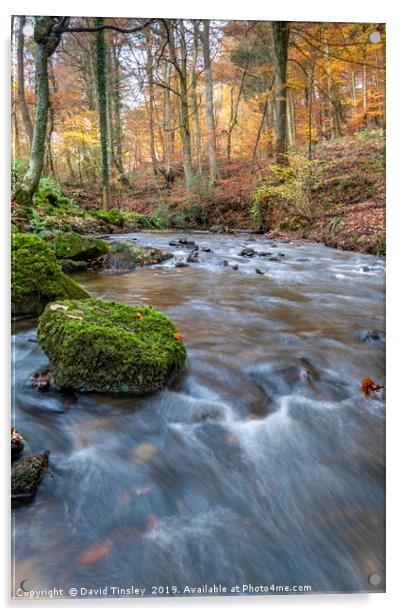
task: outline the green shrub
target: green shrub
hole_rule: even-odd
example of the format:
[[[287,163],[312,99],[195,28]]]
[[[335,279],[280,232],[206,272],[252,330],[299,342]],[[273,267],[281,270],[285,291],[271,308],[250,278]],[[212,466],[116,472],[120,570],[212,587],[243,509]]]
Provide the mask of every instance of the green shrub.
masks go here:
[[[101,209],[93,211],[92,214],[95,218],[101,221],[114,226],[123,227],[124,225],[124,216],[117,208],[113,208],[109,210]]]
[[[381,130],[379,129],[375,130],[367,128],[365,128],[355,132],[354,135],[355,136],[360,139],[377,139],[381,138],[383,134]]]
[[[154,228],[159,229],[165,229],[171,227],[174,216],[173,216],[170,205],[163,201],[159,201],[153,211],[150,218],[151,223]]]
[[[342,216],[336,216],[329,221],[328,226],[332,232],[333,231],[334,231],[339,227],[343,225],[344,225],[344,220]]]
[[[372,164],[375,171],[381,171],[385,169],[386,163],[386,153],[385,146],[384,146],[377,152],[370,157],[370,160]]]
[[[28,162],[18,159],[13,159],[11,163],[11,182],[12,194],[17,190],[24,175],[27,170],[28,166]]]
[[[46,177],[41,177],[38,187],[33,197],[33,202],[35,205],[39,205],[43,207],[46,214],[63,214],[74,213],[78,209],[72,201],[71,199],[65,196],[59,184]]]
[[[291,218],[286,218],[281,221],[278,226],[278,230],[281,231],[295,231],[299,230],[302,225],[301,221],[297,217],[293,217]]]
[[[123,211],[122,213],[124,220],[124,226],[130,226],[142,229],[149,229],[153,227],[152,221],[149,216],[132,211]]]
[[[326,170],[332,165],[328,161],[312,160],[299,154],[289,156],[290,162],[288,168],[277,165],[270,165],[269,169],[271,177],[263,184],[254,189],[251,202],[250,213],[254,220],[260,224],[267,224],[270,215],[275,207],[284,208],[288,211],[308,220],[314,218],[316,204],[313,198],[314,193],[323,184]]]
[[[385,234],[379,234],[376,240],[374,251],[377,256],[385,256],[386,252],[386,238]]]

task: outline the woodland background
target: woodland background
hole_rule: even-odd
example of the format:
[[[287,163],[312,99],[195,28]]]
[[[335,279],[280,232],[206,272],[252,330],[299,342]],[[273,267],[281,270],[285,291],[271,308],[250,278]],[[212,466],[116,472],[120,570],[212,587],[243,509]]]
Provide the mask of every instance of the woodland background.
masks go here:
[[[13,66],[12,96],[13,220],[21,226],[36,219],[47,229],[57,224],[57,219],[43,224],[43,218],[77,214],[52,210],[52,198],[39,194],[41,185],[65,196],[81,210],[112,224],[126,211],[148,216],[156,227],[254,227],[277,233],[295,233],[337,245],[383,253],[385,249],[385,24],[184,20],[180,19],[36,18],[23,16],[12,18]],[[48,109],[41,147],[34,143],[42,85],[38,50],[47,46]],[[49,41],[57,31],[57,43],[51,51],[38,30],[45,27]],[[36,180],[31,182],[34,163]],[[36,213],[23,209],[32,205]]]

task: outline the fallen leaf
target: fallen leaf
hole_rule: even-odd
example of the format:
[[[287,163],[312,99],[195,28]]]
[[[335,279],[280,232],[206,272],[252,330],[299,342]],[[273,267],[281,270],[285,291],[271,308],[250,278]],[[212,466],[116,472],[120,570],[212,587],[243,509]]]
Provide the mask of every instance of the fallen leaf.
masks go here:
[[[384,387],[375,383],[374,380],[369,377],[364,377],[361,383],[361,390],[364,395],[367,396],[371,393],[375,391],[378,391],[384,388]]]
[[[138,312],[136,312],[136,316],[137,318],[142,320],[143,318],[144,320],[144,315],[142,313]]]
[[[11,430],[11,439],[14,440],[23,440],[23,439],[22,435],[17,432],[16,427],[12,427]]]
[[[178,332],[175,332],[173,335],[174,338],[179,341],[183,340],[183,336]]]
[[[109,552],[113,546],[113,542],[110,538],[100,543],[90,546],[79,554],[77,558],[77,563],[81,565],[88,565],[96,562],[100,560],[106,556]]]

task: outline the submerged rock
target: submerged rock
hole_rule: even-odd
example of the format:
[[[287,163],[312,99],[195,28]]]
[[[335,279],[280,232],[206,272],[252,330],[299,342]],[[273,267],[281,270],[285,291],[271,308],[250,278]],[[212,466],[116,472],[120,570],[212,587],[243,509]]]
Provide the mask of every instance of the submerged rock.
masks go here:
[[[45,369],[35,372],[33,378],[34,382],[33,383],[37,390],[41,391],[45,391],[49,389],[51,380],[51,374],[49,368],[45,368]]]
[[[12,303],[12,313],[14,318],[22,318],[32,316],[39,316],[48,302],[57,299],[78,299],[90,297],[86,291],[63,273],[54,253],[43,240],[32,234],[14,233],[12,237],[11,247],[12,287],[11,295]]]
[[[183,238],[178,240],[178,244],[181,245],[188,246],[194,248],[199,248],[196,245],[195,241],[191,240],[186,239],[188,238]]]
[[[214,225],[208,230],[212,233],[221,234],[225,233],[226,234],[233,233],[230,229],[230,228],[224,225]]]
[[[68,301],[61,304],[49,304],[40,319],[38,327],[38,342],[50,360],[54,382],[57,387],[86,391],[144,394],[157,391],[167,384],[169,378],[183,367],[186,357],[186,350],[180,333],[168,318],[151,307],[134,307],[118,302],[98,300]]]
[[[189,263],[198,263],[199,261],[199,255],[198,251],[194,250],[188,255],[186,261]]]
[[[11,494],[13,507],[31,502],[35,495],[43,473],[47,470],[48,464],[49,452],[45,451],[41,453],[36,453],[16,461],[12,464],[11,475]]]
[[[11,459],[12,461],[19,457],[20,456],[22,452],[24,447],[23,438],[17,431],[15,427],[11,427]]]
[[[370,343],[374,341],[383,341],[384,339],[384,335],[374,329],[375,330],[365,330],[359,333],[359,337],[362,342],[366,343]]]
[[[252,257],[256,255],[256,251],[252,248],[245,248],[240,251],[239,256],[250,257]]]

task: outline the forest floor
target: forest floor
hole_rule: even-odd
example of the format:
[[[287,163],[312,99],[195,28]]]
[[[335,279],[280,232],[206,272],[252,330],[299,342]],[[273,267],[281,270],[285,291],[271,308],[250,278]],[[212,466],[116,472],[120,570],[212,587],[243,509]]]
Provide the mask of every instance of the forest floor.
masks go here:
[[[313,159],[325,162],[325,174],[323,184],[309,195],[313,215],[307,220],[301,216],[286,203],[276,203],[263,218],[262,228],[269,236],[287,239],[303,239],[320,242],[329,246],[381,255],[385,253],[385,139],[377,137],[343,138],[317,146]],[[80,216],[68,216],[64,221],[74,230],[83,233],[103,233],[131,231],[137,228],[135,219],[129,220],[129,216],[142,215],[143,221],[150,220],[150,228],[205,229],[227,232],[243,229],[258,230],[260,226],[252,215],[253,190],[258,186],[276,183],[267,177],[267,163],[250,163],[237,161],[220,165],[221,176],[218,185],[211,190],[206,181],[195,184],[191,198],[186,193],[182,176],[178,177],[173,184],[167,186],[162,177],[153,177],[148,170],[139,171],[132,179],[133,189],[115,188],[111,198],[111,205],[126,216],[123,228],[118,228],[93,216],[101,206],[101,194],[93,190],[79,189],[63,186],[64,193],[71,198],[80,210]],[[53,216],[52,224],[58,224],[57,216]]]

